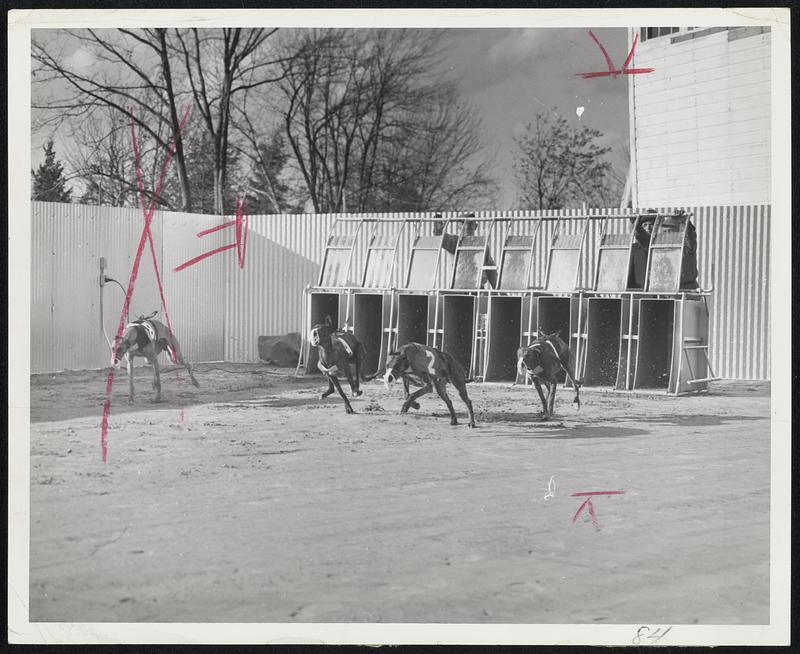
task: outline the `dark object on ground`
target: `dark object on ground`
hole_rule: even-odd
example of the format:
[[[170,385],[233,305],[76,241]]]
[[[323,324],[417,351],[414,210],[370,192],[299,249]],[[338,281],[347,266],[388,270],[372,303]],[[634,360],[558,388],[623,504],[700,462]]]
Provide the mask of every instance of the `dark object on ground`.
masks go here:
[[[258,350],[259,358],[266,363],[270,363],[279,367],[292,367],[296,366],[298,361],[301,342],[300,333],[294,332],[280,336],[258,336]]]

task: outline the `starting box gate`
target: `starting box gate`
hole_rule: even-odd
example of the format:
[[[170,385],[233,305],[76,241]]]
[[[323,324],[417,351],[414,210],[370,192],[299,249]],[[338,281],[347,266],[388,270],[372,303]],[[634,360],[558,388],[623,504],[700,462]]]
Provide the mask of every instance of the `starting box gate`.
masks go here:
[[[680,287],[691,217],[684,213],[658,214],[650,212],[624,215],[540,216],[416,215],[412,217],[342,217],[336,220],[328,236],[317,286],[306,288],[299,370],[316,371],[316,353],[306,340],[310,328],[330,316],[339,328],[352,332],[364,345],[368,355],[363,368],[367,374],[384,366],[389,353],[407,342],[417,342],[444,349],[460,362],[468,375],[489,383],[517,381],[516,350],[536,339],[537,334],[558,332],[569,343],[577,377],[585,385],[619,389],[662,389],[671,394],[702,390],[715,378],[708,362],[709,290]],[[639,224],[646,220],[653,224],[645,256],[644,282],[631,288],[631,274]]]

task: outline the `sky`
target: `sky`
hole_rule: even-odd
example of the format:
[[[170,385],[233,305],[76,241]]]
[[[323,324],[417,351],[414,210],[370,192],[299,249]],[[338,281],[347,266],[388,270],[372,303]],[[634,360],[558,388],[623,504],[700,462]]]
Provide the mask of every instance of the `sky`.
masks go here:
[[[584,124],[603,133],[601,144],[614,148],[611,157],[612,164],[624,174],[628,136],[627,77],[583,79],[576,73],[605,70],[607,66],[602,54],[586,29],[544,28],[504,29],[447,29],[444,34],[442,71],[459,81],[464,101],[473,106],[482,121],[487,149],[495,158],[500,188],[497,210],[515,209],[517,200],[512,167],[515,148],[514,139],[539,111],[557,111],[575,125]],[[604,45],[614,63],[621,67],[627,54],[627,37],[625,28],[599,28],[591,30]],[[52,135],[45,131],[33,131],[31,142],[33,168],[43,160],[42,144]],[[57,155],[61,156],[70,146],[63,132],[54,135]],[[79,50],[62,52],[75,63],[90,68],[92,63],[75,60],[86,55]]]
[[[498,168],[501,172],[500,209],[512,209],[516,198],[512,167],[515,136],[530,122],[536,113],[555,110],[574,125],[584,124],[603,133],[601,143],[615,148],[611,162],[624,171],[624,160],[619,151],[625,149],[628,141],[628,98],[626,77],[582,79],[576,73],[606,70],[608,65],[586,29],[538,28],[534,29],[487,29],[451,30],[448,34],[450,52],[444,66],[460,79],[463,98],[475,106],[483,121],[487,142],[497,148]],[[591,29],[605,47],[613,62],[621,67],[627,55],[627,32],[625,28]]]

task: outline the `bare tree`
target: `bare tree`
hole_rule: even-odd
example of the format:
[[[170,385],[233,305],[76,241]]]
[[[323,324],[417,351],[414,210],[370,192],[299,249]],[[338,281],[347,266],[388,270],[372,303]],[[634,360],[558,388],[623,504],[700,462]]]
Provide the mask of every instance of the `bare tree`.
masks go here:
[[[591,204],[601,200],[611,166],[604,156],[612,149],[598,145],[597,140],[602,134],[583,125],[580,129],[571,127],[564,117],[551,113],[538,113],[534,120],[516,140],[518,148],[514,164],[514,168],[521,202],[526,208],[543,209],[558,209],[570,206],[578,206],[583,202]]]
[[[72,132],[74,146],[68,154],[67,159],[75,177],[82,182],[84,189],[80,199],[80,203],[113,206],[137,206],[136,182],[129,122],[120,114],[111,109],[96,112],[78,125]]]
[[[497,186],[492,174],[493,157],[481,143],[479,122],[469,105],[459,105],[457,89],[451,85],[446,85],[439,90],[439,98],[429,98],[429,106],[412,113],[383,146],[372,205],[366,208],[382,211],[436,211],[483,208],[489,208],[496,198]]]
[[[466,110],[456,109],[456,88],[433,73],[439,54],[439,33],[398,30],[308,30],[291,44],[293,54],[286,58],[285,79],[278,85],[284,96],[284,121],[287,139],[316,212],[359,211],[403,207],[421,210],[451,202],[469,183],[460,188],[455,179],[465,182],[466,163],[479,153],[478,126]],[[486,167],[471,180],[485,177]]]
[[[227,183],[232,107],[235,99],[253,90],[280,79],[282,75],[273,76],[268,73],[279,61],[269,59],[264,46],[277,29],[255,28],[251,29],[233,28],[209,29],[200,30],[193,28],[188,30],[175,29],[175,33],[194,100],[212,141],[214,160],[214,212],[221,214],[225,212],[225,192]]]
[[[354,57],[358,47],[343,30],[310,30],[300,33],[297,43],[289,45],[291,54],[284,63],[284,79],[279,85],[285,98],[284,125],[288,141],[316,212],[336,212],[342,210],[346,176],[349,169],[359,122],[368,110],[368,99],[362,91],[366,84],[364,70],[354,64]]]
[[[64,30],[59,32],[59,38],[69,40],[91,58],[91,65],[84,67],[69,63],[55,41],[47,41],[34,33],[32,45],[34,96],[33,108],[43,110],[48,114],[43,124],[58,125],[66,121],[83,120],[99,107],[109,107],[127,118],[131,112],[142,133],[153,139],[163,151],[167,149],[174,135],[178,134],[175,153],[182,209],[191,210],[191,199],[182,138],[179,133],[178,93],[174,81],[166,28],[135,30]],[[47,87],[53,82],[66,81],[67,91],[56,97],[48,97]]]
[[[286,213],[297,208],[290,198],[290,188],[282,177],[288,161],[288,154],[283,131],[280,125],[272,126],[266,125],[263,120],[257,125],[251,113],[245,105],[237,108],[238,119],[233,122],[242,145],[233,144],[233,148],[242,159],[243,168],[240,186],[246,199],[247,206],[256,213]]]

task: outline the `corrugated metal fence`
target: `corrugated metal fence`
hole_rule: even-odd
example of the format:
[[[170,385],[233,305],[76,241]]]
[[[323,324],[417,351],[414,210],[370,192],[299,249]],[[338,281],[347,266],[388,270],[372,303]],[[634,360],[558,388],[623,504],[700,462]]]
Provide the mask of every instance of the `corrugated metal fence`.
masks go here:
[[[304,287],[317,284],[327,236],[336,219],[351,216],[303,215],[250,216],[245,266],[240,269],[233,251],[218,254],[176,273],[173,267],[193,257],[234,240],[233,229],[197,238],[197,232],[222,223],[217,216],[157,212],[151,228],[170,317],[189,360],[258,361],[257,338],[261,335],[277,335],[300,330]],[[32,202],[32,373],[107,366],[108,348],[101,327],[99,257],[107,258],[107,273],[126,286],[144,221],[140,210]],[[700,285],[714,288],[710,329],[710,360],[716,374],[728,379],[769,379],[769,292],[770,206],[728,206],[724,207],[682,207],[692,214],[698,232]],[[161,306],[149,248],[146,244],[130,315],[147,313]],[[588,214],[612,216],[610,230],[626,231],[626,211],[593,210],[554,212],[513,211],[476,213],[476,218],[528,218]],[[590,222],[578,285],[589,288],[593,281],[601,221]],[[102,318],[110,339],[116,331],[124,295],[117,286],[104,287]],[[359,232],[350,281],[359,284],[372,225],[367,223]],[[432,218],[433,214],[360,215],[378,221],[375,233],[391,237],[399,225],[388,220]],[[414,233],[406,228],[399,239],[398,264],[392,282],[401,287]],[[538,239],[536,279],[543,279],[547,245],[555,224],[547,220]],[[499,262],[500,239],[497,232],[490,242],[495,260]],[[522,234],[531,229],[533,222],[515,224]],[[564,233],[576,233],[579,225],[572,221]],[[439,280],[445,287],[450,283],[443,271]]]
[[[112,282],[100,287],[100,257],[106,258],[106,276],[117,280],[126,290],[144,225],[143,212],[134,209],[33,202],[32,207],[31,371],[35,373],[72,369],[92,369],[109,365],[110,351],[106,338],[113,339],[116,334],[125,298],[125,291]],[[177,273],[171,271],[177,265],[219,245],[222,238],[216,233],[197,239],[196,233],[220,223],[215,216],[156,212],[151,224],[153,248],[145,241],[130,306],[130,316],[134,318],[162,308],[153,261],[154,252],[162,282],[168,314],[185,354],[193,360],[221,360],[223,356],[221,336],[223,325],[223,267],[220,257],[213,257]],[[162,310],[158,319],[166,321]]]

